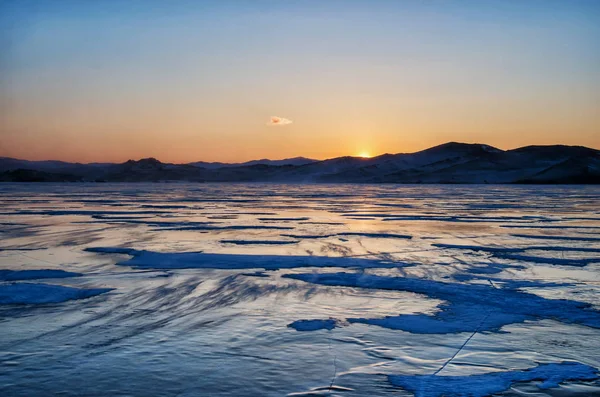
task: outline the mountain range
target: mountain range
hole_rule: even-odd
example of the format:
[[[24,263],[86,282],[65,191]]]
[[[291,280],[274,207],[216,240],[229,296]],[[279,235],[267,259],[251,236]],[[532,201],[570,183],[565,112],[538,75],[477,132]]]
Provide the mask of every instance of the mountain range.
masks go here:
[[[600,150],[579,146],[552,145],[548,146],[528,146],[510,150],[503,150],[484,144],[471,144],[450,142],[414,153],[384,154],[376,157],[366,158],[345,156],[321,161],[300,157],[281,160],[271,160],[265,159],[236,164],[197,162],[185,164],[163,163],[153,158],[133,160],[118,164],[108,163],[94,163],[86,164],[55,161],[31,161],[0,157],[0,182],[64,182],[68,181],[129,182],[187,181],[194,182],[271,182],[304,183],[320,182],[333,183],[494,183],[600,184]]]

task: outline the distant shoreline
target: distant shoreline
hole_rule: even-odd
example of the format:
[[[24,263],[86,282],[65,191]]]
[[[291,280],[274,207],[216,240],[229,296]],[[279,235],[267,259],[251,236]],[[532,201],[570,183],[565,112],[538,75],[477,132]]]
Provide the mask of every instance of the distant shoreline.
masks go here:
[[[0,157],[0,182],[174,182],[221,183],[244,182],[279,183],[348,183],[373,184],[600,184],[600,150],[579,146],[530,146],[505,151],[488,145],[451,142],[414,153],[387,154],[370,158],[346,156],[320,161],[303,158],[276,160],[257,160],[242,164],[202,163],[177,164],[163,163],[153,158],[129,161],[119,164],[85,164],[50,161],[37,162]]]

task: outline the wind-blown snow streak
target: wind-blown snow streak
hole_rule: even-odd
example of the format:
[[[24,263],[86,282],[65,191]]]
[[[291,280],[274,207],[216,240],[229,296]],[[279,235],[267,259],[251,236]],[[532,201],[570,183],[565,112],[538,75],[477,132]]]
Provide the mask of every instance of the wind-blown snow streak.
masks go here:
[[[142,268],[167,269],[201,268],[222,269],[237,269],[260,268],[268,270],[297,268],[304,267],[328,267],[351,268],[387,268],[411,266],[412,264],[371,259],[340,257],[308,256],[261,255],[225,254],[195,252],[173,253],[164,253],[123,248],[103,247],[86,248],[87,252],[126,254],[133,258],[117,263],[117,265],[121,265]]]
[[[414,393],[415,397],[467,396],[472,397],[482,397],[508,390],[513,383],[521,382],[542,381],[538,386],[541,390],[556,387],[562,382],[567,381],[583,380],[590,381],[598,378],[598,370],[590,366],[576,362],[566,362],[542,364],[530,369],[488,373],[475,375],[461,376],[415,375],[389,375],[388,379],[393,385]]]
[[[322,285],[405,291],[422,294],[445,302],[438,307],[442,310],[434,315],[416,314],[392,316],[381,318],[347,318],[348,323],[364,323],[413,333],[436,334],[471,332],[479,327],[481,331],[498,332],[505,325],[543,319],[552,319],[566,323],[576,323],[600,329],[600,312],[591,309],[591,304],[569,300],[552,300],[510,288],[510,280],[505,281],[508,288],[496,289],[492,285],[452,283],[412,278],[390,277],[353,273],[309,274],[286,274],[284,277]],[[489,313],[489,317],[481,324],[482,313]]]
[[[58,303],[70,300],[83,299],[102,294],[112,290],[113,289],[107,288],[81,289],[56,285],[29,283],[17,283],[13,284],[6,284],[0,285],[0,304],[35,304]]]

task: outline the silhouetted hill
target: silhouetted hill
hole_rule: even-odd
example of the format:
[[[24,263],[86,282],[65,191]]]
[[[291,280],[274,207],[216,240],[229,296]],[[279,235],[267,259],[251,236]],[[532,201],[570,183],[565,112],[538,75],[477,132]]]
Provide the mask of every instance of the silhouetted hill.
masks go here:
[[[254,160],[242,163],[233,163],[211,162],[202,162],[202,161],[190,163],[188,164],[200,167],[210,169],[215,169],[227,167],[235,167],[257,165],[259,164],[275,166],[292,165],[296,166],[308,164],[319,161],[303,157],[295,157],[291,158],[279,160],[274,160],[266,159]]]
[[[298,158],[273,161],[269,160],[257,160],[240,164],[206,163],[177,164],[163,163],[153,158],[130,160],[121,164],[82,164],[50,161],[38,162],[5,158],[0,159],[0,181],[80,181],[139,182],[170,181],[218,182],[289,182],[372,183],[573,183],[600,184],[600,151],[586,147],[557,145],[549,146],[530,146],[505,151],[488,145],[451,142],[414,153],[386,154],[371,158],[364,158],[347,156],[320,161]]]

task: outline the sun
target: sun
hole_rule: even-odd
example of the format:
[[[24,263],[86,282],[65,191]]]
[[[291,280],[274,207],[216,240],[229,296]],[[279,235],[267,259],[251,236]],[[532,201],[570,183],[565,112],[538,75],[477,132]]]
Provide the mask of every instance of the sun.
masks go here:
[[[372,157],[368,152],[364,151],[360,152],[357,156],[363,158],[368,158]]]

